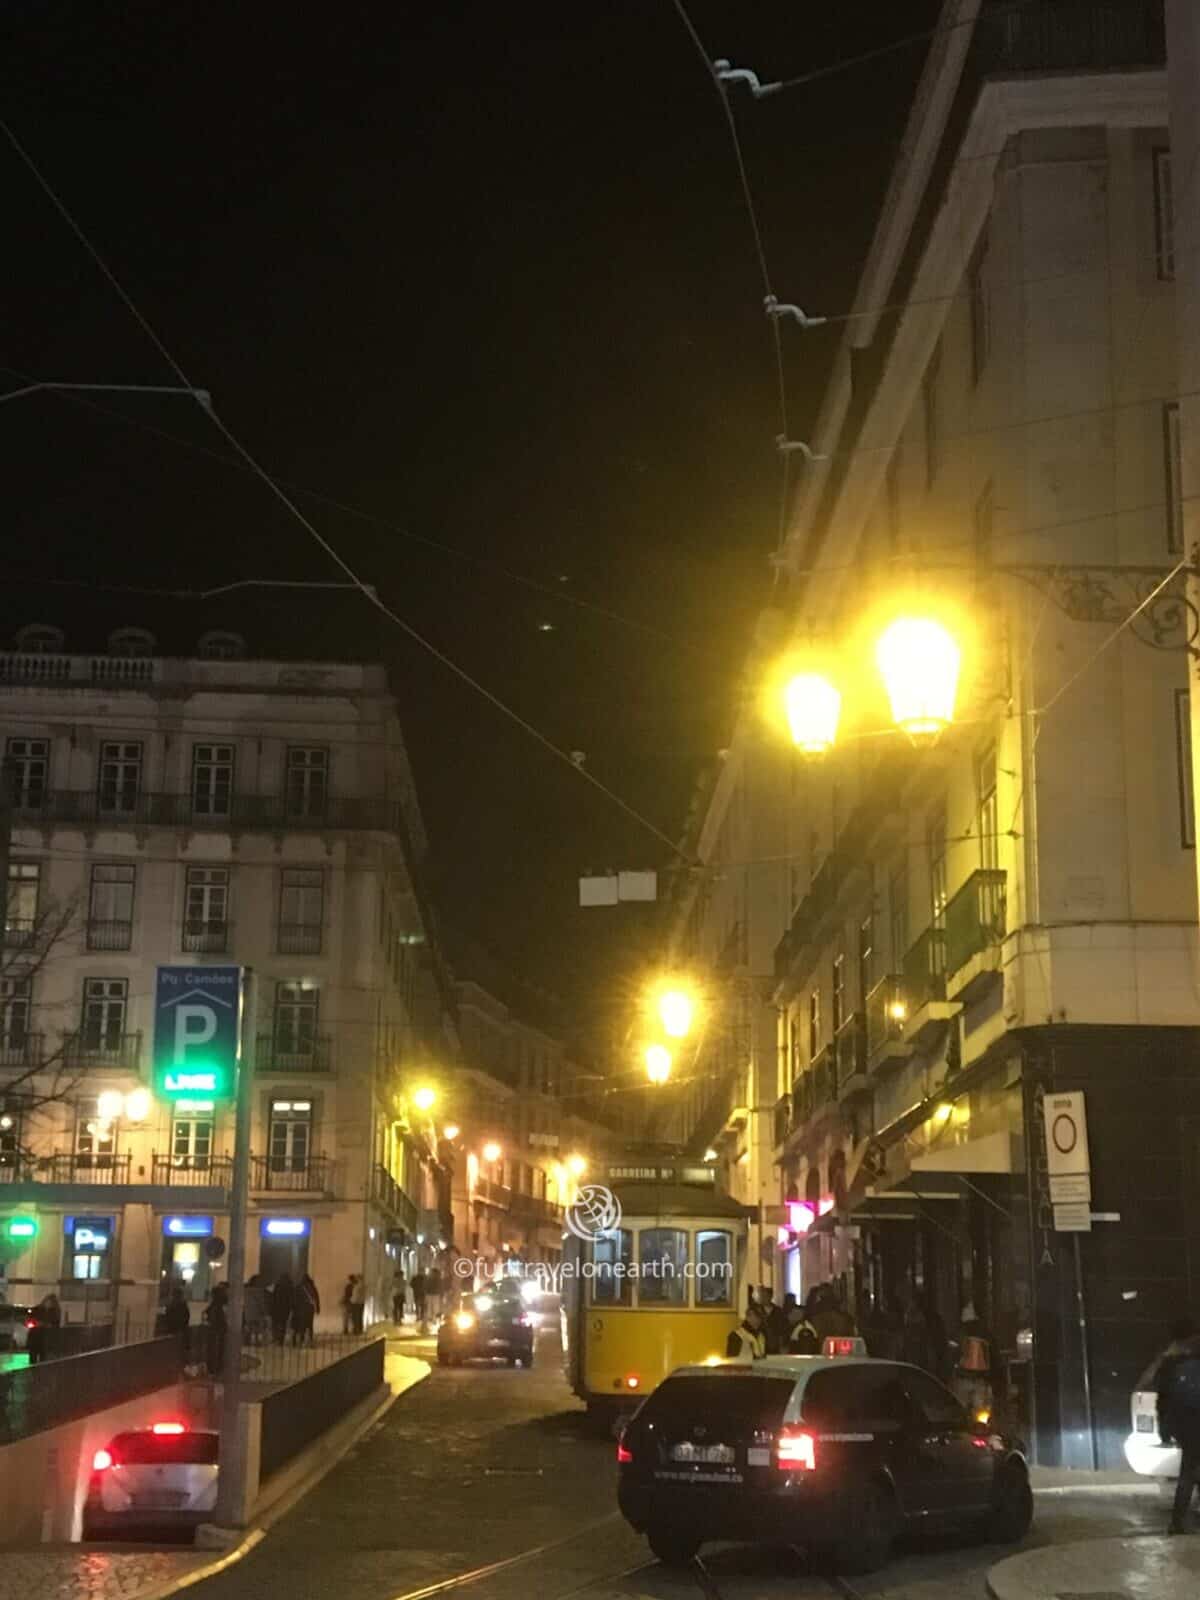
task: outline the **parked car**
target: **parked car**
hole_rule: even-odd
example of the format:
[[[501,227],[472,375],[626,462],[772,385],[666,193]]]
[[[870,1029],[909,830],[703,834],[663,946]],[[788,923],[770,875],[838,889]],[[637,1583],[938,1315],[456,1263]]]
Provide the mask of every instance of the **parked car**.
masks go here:
[[[1140,1376],[1131,1397],[1132,1428],[1124,1443],[1124,1453],[1128,1464],[1135,1473],[1155,1478],[1178,1478],[1182,1454],[1178,1445],[1163,1445],[1158,1428],[1156,1380],[1162,1358],[1158,1356]]]
[[[669,1565],[688,1563],[707,1539],[798,1543],[844,1572],[868,1572],[882,1565],[903,1528],[973,1528],[996,1542],[1018,1542],[1030,1527],[1033,1505],[1027,1463],[1019,1442],[972,1419],[952,1393],[926,1371],[896,1362],[854,1357],[778,1356],[755,1361],[680,1368],[649,1396],[623,1431],[618,1447],[620,1509],[634,1530],[645,1533],[653,1553]]]
[[[28,1331],[32,1324],[33,1316],[31,1308],[0,1303],[0,1350],[22,1351],[27,1348]]]
[[[95,1454],[81,1523],[84,1540],[126,1538],[134,1534],[162,1534],[190,1529],[212,1517],[216,1504],[220,1436],[215,1431],[191,1429],[179,1421],[161,1421],[148,1428],[119,1433]]]

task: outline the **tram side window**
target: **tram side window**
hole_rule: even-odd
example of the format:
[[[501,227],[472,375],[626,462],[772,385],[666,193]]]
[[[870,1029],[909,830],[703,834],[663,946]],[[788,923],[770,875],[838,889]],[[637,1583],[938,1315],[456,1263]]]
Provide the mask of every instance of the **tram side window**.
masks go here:
[[[687,1305],[687,1291],[688,1232],[684,1229],[664,1228],[642,1229],[639,1238],[638,1295],[639,1305]]]
[[[630,1267],[632,1256],[632,1237],[629,1230],[621,1229],[593,1237],[591,1248],[591,1302],[595,1305],[627,1305],[631,1303],[632,1277]]]
[[[733,1305],[734,1277],[731,1234],[726,1231],[700,1230],[696,1237],[696,1286],[695,1303],[699,1306],[720,1307]]]

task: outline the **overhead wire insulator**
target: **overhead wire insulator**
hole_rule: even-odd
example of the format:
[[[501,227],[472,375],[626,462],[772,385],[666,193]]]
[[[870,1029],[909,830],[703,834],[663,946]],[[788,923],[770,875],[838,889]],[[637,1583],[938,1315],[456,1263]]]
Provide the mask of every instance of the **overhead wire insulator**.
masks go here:
[[[777,320],[783,317],[791,317],[804,329],[822,326],[828,321],[826,317],[810,317],[800,308],[793,304],[780,302],[774,294],[769,294],[764,297],[764,307],[768,316]]]
[[[718,59],[711,64],[718,82],[725,84],[732,83],[741,83],[746,85],[754,98],[758,99],[774,93],[782,88],[782,83],[777,82],[762,84],[754,71],[742,68],[734,68],[728,59]]]
[[[776,446],[779,453],[786,456],[796,453],[801,454],[808,463],[829,460],[828,455],[815,453],[808,444],[802,441],[794,441],[781,434],[776,436]]]

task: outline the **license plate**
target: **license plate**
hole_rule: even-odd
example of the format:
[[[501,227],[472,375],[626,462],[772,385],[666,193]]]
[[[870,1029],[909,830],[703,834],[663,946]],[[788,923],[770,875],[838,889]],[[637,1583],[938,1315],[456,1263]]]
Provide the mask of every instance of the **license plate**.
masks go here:
[[[1135,1418],[1135,1431],[1139,1433],[1152,1433],[1156,1432],[1156,1419],[1152,1416],[1144,1414],[1138,1414]]]
[[[156,1509],[178,1509],[183,1506],[187,1497],[184,1493],[177,1491],[155,1491],[144,1491],[134,1497],[134,1505],[139,1508]]]
[[[671,1452],[671,1459],[675,1461],[702,1464],[728,1465],[734,1463],[735,1455],[733,1448],[724,1444],[698,1445],[685,1441],[675,1445]]]

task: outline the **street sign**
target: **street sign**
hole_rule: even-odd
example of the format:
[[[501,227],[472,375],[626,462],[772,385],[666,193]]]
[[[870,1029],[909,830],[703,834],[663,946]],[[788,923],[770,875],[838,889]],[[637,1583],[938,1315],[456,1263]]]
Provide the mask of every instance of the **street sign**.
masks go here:
[[[1069,1174],[1049,1177],[1050,1198],[1053,1205],[1059,1205],[1077,1203],[1090,1203],[1092,1198],[1090,1174]]]
[[[242,970],[236,966],[160,966],[157,971],[154,1019],[153,1075],[156,1094],[169,1100],[200,1095],[217,1098],[232,1098],[235,1092],[238,1054]]]
[[[1053,1206],[1054,1226],[1056,1232],[1090,1232],[1092,1225],[1092,1215],[1089,1202],[1075,1204],[1057,1205]]]
[[[1044,1095],[1044,1109],[1048,1176],[1052,1179],[1064,1176],[1090,1174],[1090,1162],[1084,1092],[1075,1091],[1066,1093]]]

